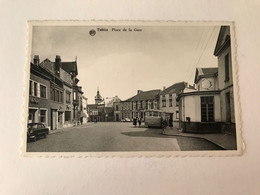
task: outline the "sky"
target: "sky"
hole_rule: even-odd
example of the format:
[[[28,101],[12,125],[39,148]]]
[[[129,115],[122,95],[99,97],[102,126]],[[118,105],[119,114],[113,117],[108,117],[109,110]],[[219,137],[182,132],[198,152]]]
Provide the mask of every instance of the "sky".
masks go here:
[[[184,81],[193,84],[194,80],[196,67],[217,67],[217,58],[213,55],[220,27],[220,26],[137,26],[34,26],[32,34],[32,48],[31,59],[35,55],[39,55],[41,62],[47,58],[52,61],[55,61],[55,56],[60,55],[62,61],[73,61],[77,58],[79,84],[84,92],[84,96],[88,98],[88,103],[94,103],[94,98],[99,87],[100,94],[104,98],[118,96],[122,101],[136,95],[137,90],[142,90],[163,89],[164,86],[168,87],[178,82]],[[93,37],[89,33],[92,29],[97,32]],[[98,28],[106,29],[109,31],[98,31]],[[120,29],[121,31],[113,31],[111,28]],[[133,29],[139,29],[142,31],[136,31]],[[123,31],[124,27],[127,31]]]

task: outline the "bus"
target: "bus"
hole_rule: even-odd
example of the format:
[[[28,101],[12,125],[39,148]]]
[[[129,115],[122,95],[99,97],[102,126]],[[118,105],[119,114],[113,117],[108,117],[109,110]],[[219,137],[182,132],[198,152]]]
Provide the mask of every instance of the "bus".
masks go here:
[[[145,113],[145,125],[149,128],[153,127],[157,127],[161,128],[162,124],[162,120],[165,119],[167,122],[168,123],[170,115],[170,113],[163,112],[159,110],[146,110]]]

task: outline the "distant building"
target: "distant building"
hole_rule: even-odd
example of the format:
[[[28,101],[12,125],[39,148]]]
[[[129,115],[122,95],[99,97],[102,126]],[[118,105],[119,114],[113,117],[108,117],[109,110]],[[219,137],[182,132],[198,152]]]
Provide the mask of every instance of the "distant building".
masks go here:
[[[135,95],[132,99],[131,97],[131,102],[132,118],[135,117],[140,117],[143,121],[145,117],[145,110],[150,109],[160,110],[160,95],[161,91],[160,89],[156,89],[156,90],[143,91],[139,90],[137,91],[137,95]]]
[[[77,78],[78,73],[77,70],[77,61],[67,62],[62,62],[60,56],[56,56],[54,63],[48,59],[46,59],[40,63],[39,56],[35,55],[33,61],[31,64],[30,74],[29,93],[29,111],[28,122],[42,122],[52,130],[71,126],[80,123],[80,107],[82,103],[81,97],[83,93],[80,86],[77,84],[79,80]]]
[[[161,110],[170,114],[170,117],[172,117],[173,121],[178,122],[179,122],[179,102],[177,101],[176,100],[177,95],[181,93],[182,93],[185,88],[189,88],[194,89],[193,86],[188,85],[188,83],[186,82],[178,82],[180,83],[176,83],[165,89],[160,93],[160,110]]]
[[[113,107],[114,105],[114,120],[117,121],[121,121],[127,118],[128,119],[132,120],[133,118],[132,102],[131,101],[133,98],[133,97],[126,100],[118,102],[114,102]]]
[[[100,95],[99,88],[95,97],[95,104],[88,104],[87,108],[87,112],[89,117],[89,121],[96,122],[109,122],[114,121],[114,110],[113,103],[116,102],[121,101],[119,100],[121,99],[116,96],[108,99],[111,99],[107,102],[106,103],[105,99]]]
[[[88,103],[87,102],[88,99],[87,98],[83,96],[82,99],[82,104],[84,116],[83,117],[83,122],[82,120],[83,124],[84,124],[88,122],[88,119],[87,106]]]
[[[95,104],[98,104],[104,101],[104,100],[100,94],[99,89],[97,89],[97,95],[95,97]]]

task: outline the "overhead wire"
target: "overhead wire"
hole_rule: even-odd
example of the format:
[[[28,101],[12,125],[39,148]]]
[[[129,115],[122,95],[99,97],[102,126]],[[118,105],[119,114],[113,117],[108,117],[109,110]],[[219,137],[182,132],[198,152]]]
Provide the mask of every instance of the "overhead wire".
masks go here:
[[[190,81],[192,76],[194,75],[194,71],[196,71],[196,67],[197,69],[199,63],[201,59],[201,58],[205,52],[211,39],[212,39],[213,32],[214,32],[216,27],[213,27],[213,28],[208,39],[206,39],[207,41],[201,53],[201,54],[198,59],[196,63],[193,64],[195,65],[193,65],[191,73],[189,77],[188,81]]]

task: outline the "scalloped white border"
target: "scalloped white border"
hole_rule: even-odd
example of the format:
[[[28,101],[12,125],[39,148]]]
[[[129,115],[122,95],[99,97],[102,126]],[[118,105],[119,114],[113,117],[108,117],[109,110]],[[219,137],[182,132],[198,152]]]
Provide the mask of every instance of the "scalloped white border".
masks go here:
[[[132,157],[155,157],[159,158],[164,157],[218,157],[237,156],[242,155],[245,150],[245,144],[242,138],[242,128],[241,111],[239,94],[238,77],[237,50],[237,44],[235,34],[235,24],[231,21],[126,21],[128,20],[121,21],[107,20],[99,21],[93,20],[89,21],[71,20],[48,20],[34,21],[32,20],[27,22],[27,39],[26,52],[27,50],[26,63],[24,70],[25,74],[24,79],[23,108],[22,119],[22,127],[20,153],[22,156],[26,157],[63,158],[69,158],[74,157],[78,158],[95,157]],[[233,82],[234,98],[235,110],[236,128],[237,150],[211,151],[157,151],[149,152],[145,151],[139,152],[78,152],[26,152],[26,145],[27,147],[26,139],[28,108],[29,88],[30,66],[30,61],[32,38],[32,25],[43,26],[91,26],[95,25],[118,26],[132,25],[137,26],[205,26],[230,25],[231,41],[232,64]]]

